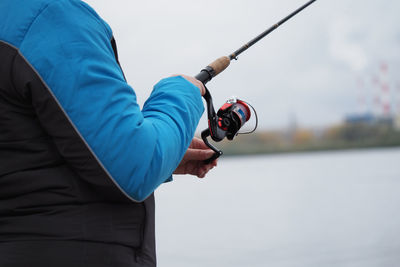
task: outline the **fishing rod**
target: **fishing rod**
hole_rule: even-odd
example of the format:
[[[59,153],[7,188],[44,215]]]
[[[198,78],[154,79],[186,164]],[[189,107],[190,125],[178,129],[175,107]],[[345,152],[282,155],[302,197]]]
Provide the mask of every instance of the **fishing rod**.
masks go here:
[[[254,132],[257,128],[258,122],[257,114],[254,108],[248,103],[246,101],[234,98],[229,99],[216,113],[213,104],[212,98],[210,93],[206,86],[205,94],[203,96],[207,104],[208,124],[208,128],[201,132],[201,136],[205,144],[216,153],[209,159],[204,162],[208,164],[223,154],[223,152],[208,142],[207,137],[210,136],[216,142],[222,141],[226,136],[228,140],[233,140],[234,137],[237,136],[240,129],[251,117],[251,113],[250,106],[253,110],[256,117],[256,124],[254,129],[246,134]],[[275,30],[280,26],[317,0],[311,0],[272,26],[228,56],[224,56],[219,58],[200,71],[195,77],[197,80],[201,81],[204,85],[227,68],[233,59],[237,60],[238,56],[259,41]]]

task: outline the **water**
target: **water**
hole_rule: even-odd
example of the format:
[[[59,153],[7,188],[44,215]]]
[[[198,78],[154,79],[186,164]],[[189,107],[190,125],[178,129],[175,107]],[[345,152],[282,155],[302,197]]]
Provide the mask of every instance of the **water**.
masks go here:
[[[204,181],[188,176],[176,176],[174,182],[162,186],[157,192],[157,238],[159,267],[233,267],[254,266],[291,267],[388,267],[400,265],[400,149],[386,149],[244,157],[222,159],[217,169],[213,170]]]

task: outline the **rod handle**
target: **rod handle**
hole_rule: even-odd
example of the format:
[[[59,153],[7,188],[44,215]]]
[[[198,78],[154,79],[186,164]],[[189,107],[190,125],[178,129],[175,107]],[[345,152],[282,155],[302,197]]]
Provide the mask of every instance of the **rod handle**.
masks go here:
[[[208,65],[214,70],[214,74],[213,77],[217,76],[217,75],[223,71],[230,65],[230,61],[229,57],[225,56],[219,58],[210,64]]]
[[[210,64],[205,68],[198,74],[194,77],[205,84],[209,81],[214,77],[223,71],[230,65],[230,61],[229,57],[225,56],[219,58]]]

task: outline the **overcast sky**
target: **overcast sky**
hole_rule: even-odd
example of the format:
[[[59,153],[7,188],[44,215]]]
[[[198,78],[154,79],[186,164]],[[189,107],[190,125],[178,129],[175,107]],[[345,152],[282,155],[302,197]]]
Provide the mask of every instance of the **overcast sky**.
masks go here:
[[[400,102],[400,53],[400,1],[390,0],[319,0],[256,45],[244,53],[225,71],[208,84],[217,109],[230,96],[235,95],[253,104],[258,112],[262,129],[287,127],[291,119],[295,117],[299,125],[318,127],[340,122],[346,114],[356,113],[369,108],[373,110],[372,97],[375,93],[371,84],[372,76],[381,76],[380,67],[384,61],[389,66],[386,78],[391,86],[390,98],[393,103]],[[138,96],[138,102],[142,105],[149,95],[154,84],[163,77],[178,73],[194,75],[216,58],[227,55],[306,2],[305,0],[211,0],[193,1],[183,0],[161,1],[86,0],[110,25],[117,41],[121,63],[127,78]],[[206,128],[204,119],[198,129]],[[363,107],[360,97],[364,97],[366,101]]]

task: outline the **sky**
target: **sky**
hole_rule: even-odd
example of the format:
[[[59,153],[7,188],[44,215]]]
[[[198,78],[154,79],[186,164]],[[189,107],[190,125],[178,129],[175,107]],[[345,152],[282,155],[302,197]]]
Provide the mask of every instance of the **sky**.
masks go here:
[[[207,84],[217,109],[233,95],[252,104],[257,111],[259,118],[259,127],[264,130],[284,128],[294,121],[302,127],[324,127],[341,122],[346,115],[370,111],[379,113],[380,109],[373,99],[378,95],[391,103],[393,112],[400,112],[400,76],[396,75],[400,70],[400,1],[390,0],[319,0],[245,52],[222,73]],[[112,28],[117,42],[120,60],[129,84],[134,88],[139,104],[142,105],[150,94],[153,86],[162,78],[181,73],[194,76],[204,67],[219,57],[228,55],[306,2],[302,0],[213,0],[193,1],[183,0],[161,1],[86,0]],[[372,84],[375,78],[390,84],[390,92],[382,96],[379,87]],[[199,126],[199,130],[207,126],[204,117]],[[381,70],[383,65],[387,66],[385,73]]]

